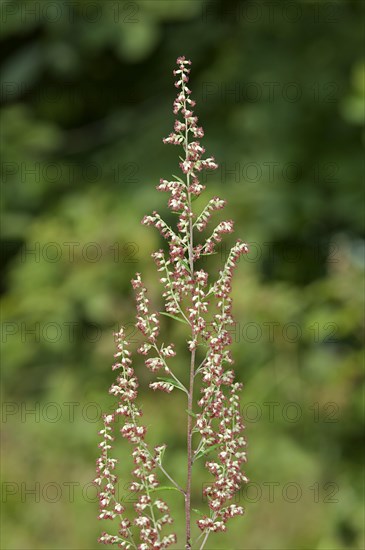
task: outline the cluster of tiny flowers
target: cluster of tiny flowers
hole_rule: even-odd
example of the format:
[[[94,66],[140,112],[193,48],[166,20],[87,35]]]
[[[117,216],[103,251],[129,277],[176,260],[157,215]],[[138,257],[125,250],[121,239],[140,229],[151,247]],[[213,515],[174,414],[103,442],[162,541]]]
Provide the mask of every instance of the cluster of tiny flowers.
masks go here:
[[[147,429],[138,423],[138,418],[142,416],[142,411],[135,405],[138,383],[131,365],[130,355],[124,329],[123,328],[115,334],[117,351],[114,355],[116,361],[111,369],[120,369],[116,381],[108,391],[118,399],[114,414],[104,414],[104,428],[98,433],[103,437],[100,445],[101,455],[97,460],[97,476],[94,482],[99,488],[99,519],[107,519],[112,520],[119,516],[119,527],[118,536],[103,532],[98,540],[101,544],[110,545],[116,545],[120,548],[146,550],[151,548],[162,549],[167,548],[176,541],[175,533],[161,537],[161,531],[164,525],[172,523],[168,508],[165,502],[160,499],[153,500],[150,495],[159,485],[155,472],[160,462],[161,453],[165,446],[156,447],[153,456],[144,440]],[[116,493],[117,476],[113,472],[117,463],[117,459],[109,458],[114,438],[111,434],[113,425],[117,416],[124,417],[125,421],[120,430],[121,435],[135,445],[132,455],[136,466],[132,473],[136,480],[131,483],[130,490],[138,494],[138,501],[135,505],[136,518],[132,521],[124,516],[125,508],[115,497]],[[140,543],[135,542],[133,531],[139,533]],[[165,355],[170,354],[170,347],[162,348]]]
[[[111,434],[112,428],[115,418],[114,414],[103,415],[104,423],[104,428],[98,433],[102,436],[102,440],[99,446],[102,450],[101,455],[97,460],[97,464],[96,468],[97,476],[94,481],[95,485],[98,487],[99,505],[99,520],[114,520],[117,516],[119,519],[119,531],[118,535],[113,535],[103,531],[97,542],[107,545],[112,544],[117,544],[119,548],[132,548],[130,541],[132,537],[130,528],[132,523],[124,516],[125,508],[116,498],[116,491],[117,477],[113,472],[117,464],[117,460],[109,457],[112,446],[111,444],[114,439]],[[136,548],[134,542],[132,547]]]
[[[179,212],[183,210],[185,205],[187,201],[187,197],[186,188],[184,183],[180,181],[168,181],[164,179],[160,179],[160,184],[155,188],[159,191],[171,192],[171,196],[169,200],[168,205],[171,210],[175,212]]]
[[[203,211],[199,216],[194,224],[197,230],[201,232],[205,229],[214,211],[217,211],[225,207],[226,202],[218,197],[213,197]]]
[[[216,282],[213,287],[213,291],[215,295],[221,298],[228,297],[231,291],[231,286],[232,282],[233,272],[241,255],[248,253],[248,245],[240,240],[237,240],[236,244],[232,247],[229,254],[223,269],[219,273],[219,278]]]
[[[206,468],[215,478],[215,482],[204,488],[204,494],[207,498],[209,507],[211,512],[210,517],[206,516],[196,522],[202,531],[208,530],[215,531],[225,531],[227,520],[237,515],[241,515],[245,512],[242,507],[234,504],[228,504],[239,490],[242,484],[249,481],[241,469],[242,464],[247,461],[244,449],[246,442],[241,434],[244,428],[239,410],[239,403],[238,392],[241,388],[240,384],[232,382],[234,375],[230,375],[222,384],[226,384],[231,377],[231,388],[229,398],[221,397],[223,404],[219,412],[215,409],[214,414],[219,417],[219,427],[217,431],[212,430],[213,439],[218,446],[217,461],[206,461]]]
[[[212,331],[204,331],[203,336],[209,348],[201,370],[202,376],[201,398],[198,403],[202,410],[197,416],[195,430],[201,437],[201,443],[195,455],[204,454],[212,447],[217,449],[217,461],[206,461],[206,468],[216,478],[214,483],[205,488],[204,493],[207,498],[211,516],[200,519],[197,523],[201,531],[225,531],[227,519],[243,513],[243,508],[233,504],[226,506],[243,484],[248,481],[241,469],[241,464],[247,460],[243,448],[246,443],[242,435],[244,428],[240,414],[238,393],[241,389],[241,384],[235,383],[233,370],[224,368],[224,364],[233,365],[230,349],[231,339],[228,327],[234,323],[231,310],[232,306],[232,300],[229,295],[233,270],[237,263],[239,255],[247,252],[247,246],[239,241],[232,249],[224,268],[220,273],[218,281],[207,294],[213,293],[218,298],[217,307],[218,311],[211,322]]]
[[[171,370],[167,364],[167,360],[176,355],[173,344],[157,346],[156,340],[159,333],[159,322],[157,313],[150,314],[148,309],[149,301],[146,295],[146,289],[142,284],[141,278],[138,272],[135,279],[132,282],[132,286],[137,291],[136,295],[137,309],[137,321],[136,326],[147,339],[138,349],[138,353],[146,356],[152,351],[158,355],[145,359],[145,365],[152,373],[156,373],[162,369],[167,373],[171,375]],[[158,381],[149,383],[149,387],[154,390],[158,390],[169,393],[174,389],[174,385],[164,381]]]
[[[166,312],[175,315],[181,311],[181,302],[184,296],[190,295],[193,287],[193,280],[190,274],[183,245],[176,244],[176,240],[170,243],[170,258],[166,259],[164,252],[160,250],[151,254],[158,268],[158,272],[162,272],[162,276],[160,280],[164,287],[164,291],[162,295],[165,299],[165,308]]]
[[[134,506],[137,516],[134,523],[140,530],[141,543],[138,547],[138,550],[148,550],[152,548],[161,549],[167,548],[176,542],[176,534],[171,534],[161,538],[161,531],[164,525],[173,523],[168,506],[164,501],[158,498],[153,500],[149,494],[160,485],[159,484],[154,471],[157,467],[160,455],[160,447],[155,448],[154,456],[152,457],[148,450],[142,447],[136,447],[133,453],[133,457],[136,467],[133,472],[138,481],[133,482],[130,486],[130,490],[140,494],[138,501]]]
[[[197,456],[204,454],[211,448],[217,449],[217,461],[206,461],[206,468],[216,478],[214,483],[206,487],[204,491],[211,513],[211,517],[204,517],[196,522],[202,531],[225,531],[227,519],[243,513],[243,508],[233,505],[227,505],[243,483],[248,481],[246,477],[241,470],[241,464],[247,460],[243,449],[245,441],[241,434],[244,428],[240,414],[238,393],[242,385],[234,382],[234,372],[230,369],[225,369],[224,364],[232,365],[233,361],[230,352],[227,348],[231,342],[231,337],[225,327],[233,322],[231,314],[231,299],[219,300],[220,313],[216,315],[212,323],[213,329],[209,337],[209,349],[202,370],[202,396],[198,403],[202,410],[197,416],[194,430],[201,435],[201,443],[196,452]]]
[[[177,145],[183,145],[185,156],[180,163],[180,167],[186,178],[186,183],[181,180],[173,181],[161,180],[157,189],[161,191],[169,191],[171,195],[168,205],[171,210],[180,214],[177,226],[182,236],[180,244],[186,252],[187,237],[190,230],[190,222],[193,217],[189,196],[198,197],[206,187],[199,182],[199,173],[203,170],[213,170],[217,168],[214,157],[203,158],[205,151],[199,140],[204,134],[203,128],[198,126],[198,118],[194,115],[193,108],[196,102],[190,98],[191,92],[188,86],[191,61],[179,56],[177,60],[178,69],[173,72],[178,78],[174,85],[179,89],[173,108],[174,114],[181,116],[182,120],[176,119],[174,126],[174,130],[163,142]],[[198,224],[204,223],[203,217]]]
[[[132,282],[132,286],[137,291],[136,295],[137,309],[137,328],[147,337],[149,342],[155,343],[159,332],[159,320],[156,313],[149,314],[149,300],[146,296],[147,289],[143,285],[141,279],[141,275],[137,272],[136,277]]]
[[[102,437],[99,447],[101,450],[101,455],[97,460],[97,477],[93,482],[100,488],[99,495],[99,519],[114,519],[118,513],[123,511],[121,504],[116,502],[114,497],[115,493],[115,485],[117,481],[117,476],[112,473],[116,466],[117,460],[109,457],[109,452],[113,446],[111,444],[115,438],[111,435],[112,429],[111,425],[114,420],[114,415],[104,415],[104,428],[98,432]]]
[[[201,255],[209,255],[214,253],[216,244],[222,241],[223,234],[233,233],[234,224],[232,220],[227,220],[219,223],[212,233],[210,237],[207,238],[204,244],[198,244],[194,249],[194,258],[195,260],[199,259]]]
[[[174,103],[173,109],[174,113],[182,115],[182,120],[175,120],[174,132],[164,139],[164,143],[170,143],[184,146],[186,157],[180,164],[183,173],[192,177],[191,186],[187,189],[192,194],[199,195],[205,187],[199,183],[196,173],[206,169],[216,169],[217,165],[213,156],[202,160],[202,156],[205,152],[198,139],[204,136],[203,128],[198,126],[198,119],[192,110],[195,105],[195,101],[190,98],[191,92],[187,85],[189,78],[191,61],[184,57],[177,58],[178,69],[174,70],[174,74],[178,79],[175,84],[179,91]],[[189,135],[193,136],[193,140],[189,142]]]
[[[189,319],[192,330],[192,339],[188,342],[190,352],[197,347],[199,335],[205,332],[206,324],[204,315],[208,312],[209,303],[206,297],[204,289],[207,285],[208,277],[208,273],[203,270],[196,271],[194,275],[194,283],[192,291],[192,307],[188,308]]]

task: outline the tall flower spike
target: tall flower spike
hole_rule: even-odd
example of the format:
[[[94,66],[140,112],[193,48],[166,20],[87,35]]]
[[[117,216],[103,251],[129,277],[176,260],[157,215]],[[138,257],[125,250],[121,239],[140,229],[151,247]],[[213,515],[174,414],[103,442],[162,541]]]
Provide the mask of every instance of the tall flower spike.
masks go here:
[[[177,68],[174,72],[177,95],[172,106],[176,118],[173,130],[163,142],[182,147],[180,162],[181,177],[160,180],[156,190],[169,193],[168,207],[177,217],[176,227],[172,227],[155,211],[143,218],[142,223],[147,226],[154,225],[169,245],[153,253],[163,290],[165,311],[153,312],[140,273],[131,281],[136,294],[136,325],[143,339],[137,350],[143,357],[151,391],[161,391],[161,400],[171,398],[163,395],[182,391],[187,397],[186,406],[186,482],[183,487],[167,472],[163,464],[166,444],[159,445],[151,452],[147,442],[147,428],[141,423],[142,411],[137,405],[138,381],[132,365],[132,356],[123,327],[116,336],[117,349],[113,369],[119,373],[109,392],[117,401],[113,414],[104,415],[104,427],[100,432],[102,438],[95,482],[99,488],[100,504],[99,519],[119,520],[119,534],[102,533],[99,542],[123,548],[141,550],[164,549],[177,542],[175,533],[163,535],[162,530],[173,522],[164,499],[155,498],[156,491],[166,489],[159,486],[158,472],[166,477],[170,488],[176,489],[184,497],[185,515],[185,550],[192,550],[191,501],[194,463],[203,459],[211,481],[205,485],[204,493],[208,506],[197,521],[197,533],[201,530],[194,547],[203,550],[210,533],[226,531],[228,520],[244,513],[243,508],[232,502],[241,485],[248,481],[242,467],[246,460],[245,443],[238,396],[242,385],[236,381],[232,365],[230,327],[233,323],[231,291],[233,272],[241,255],[248,252],[247,245],[239,239],[233,247],[215,282],[209,282],[209,274],[196,264],[202,256],[212,254],[224,235],[233,232],[233,220],[221,221],[203,242],[195,242],[195,234],[202,235],[214,213],[222,209],[227,202],[215,195],[197,215],[193,209],[193,202],[206,189],[199,179],[201,171],[217,169],[214,157],[205,155],[205,149],[200,142],[204,132],[194,112],[195,102],[188,87],[191,62],[182,56],[177,59]],[[110,457],[113,441],[112,428],[122,418],[121,435],[134,445],[132,455],[135,466],[130,490],[135,492],[137,499],[132,516],[116,498],[116,460]],[[160,316],[165,316],[184,324],[186,333],[186,352],[190,355],[189,368],[179,379],[174,369],[175,345],[160,342]],[[200,383],[200,398],[194,403],[194,387]],[[193,433],[200,442],[194,447]]]
[[[117,536],[103,531],[98,540],[101,544],[116,545],[120,548],[133,549],[167,548],[176,541],[176,535],[172,534],[165,536],[160,535],[164,525],[172,523],[167,505],[163,500],[152,497],[159,484],[155,471],[160,465],[161,450],[156,449],[153,454],[144,440],[148,429],[137,420],[142,416],[142,412],[136,405],[138,382],[131,364],[129,346],[123,327],[115,335],[117,351],[114,355],[117,361],[113,366],[113,370],[119,369],[119,374],[116,381],[108,391],[117,398],[118,403],[113,414],[104,415],[104,426],[100,433],[102,440],[99,446],[102,450],[101,456],[97,461],[97,476],[94,481],[99,491],[99,519],[106,519],[113,520],[118,518],[119,524],[119,530]],[[132,455],[136,467],[132,473],[135,479],[130,485],[130,491],[136,494],[138,498],[135,508],[136,517],[133,521],[127,517],[125,508],[116,498],[117,477],[113,472],[118,461],[110,457],[114,438],[111,434],[117,416],[124,417],[125,421],[120,430],[121,435],[131,443],[135,445]],[[137,275],[136,284],[140,288],[140,279]],[[139,535],[140,545],[135,541]]]

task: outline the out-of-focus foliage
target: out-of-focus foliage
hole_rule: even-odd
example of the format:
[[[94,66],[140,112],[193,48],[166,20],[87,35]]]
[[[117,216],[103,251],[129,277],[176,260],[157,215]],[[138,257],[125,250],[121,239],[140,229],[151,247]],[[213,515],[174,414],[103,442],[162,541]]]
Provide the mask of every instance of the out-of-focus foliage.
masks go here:
[[[157,234],[139,224],[141,217],[156,208],[163,214],[166,198],[153,189],[160,178],[177,172],[177,150],[160,143],[172,126],[171,104],[174,96],[171,72],[178,54],[193,60],[191,85],[206,136],[204,143],[220,164],[220,169],[207,178],[207,196],[219,195],[228,199],[227,216],[236,220],[236,234],[250,242],[251,252],[240,264],[234,288],[234,309],[237,325],[233,333],[237,375],[246,384],[242,398],[249,444],[248,489],[240,498],[246,508],[246,518],[235,520],[228,534],[209,539],[208,549],[363,549],[362,484],[361,470],[363,357],[363,222],[362,155],[364,110],[363,1],[289,2],[169,0],[128,1],[2,1],[1,6],[3,46],[2,97],[2,266],[6,274],[2,286],[3,406],[2,549],[95,549],[99,529],[95,492],[90,484],[94,474],[99,408],[111,405],[106,391],[112,380],[113,329],[126,322],[134,339],[132,295],[129,282],[135,271],[142,271],[157,309],[162,306],[151,252],[162,245]],[[168,467],[184,483],[185,404],[179,397],[151,395],[146,389],[148,376],[140,361],[136,364],[151,441],[169,441]],[[169,337],[180,338],[178,369],[185,377],[184,329],[165,323]],[[120,444],[121,491],[130,467],[129,448]],[[195,486],[194,506],[202,509],[202,485],[206,480],[203,468]],[[214,271],[225,258],[225,246],[210,264]],[[183,515],[177,510],[176,530],[183,533]]]

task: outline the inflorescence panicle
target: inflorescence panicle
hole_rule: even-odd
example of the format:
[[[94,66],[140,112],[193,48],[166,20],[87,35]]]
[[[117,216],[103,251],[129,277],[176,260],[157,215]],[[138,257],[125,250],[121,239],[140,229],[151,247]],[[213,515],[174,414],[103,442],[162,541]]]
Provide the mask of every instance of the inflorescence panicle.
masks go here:
[[[143,339],[138,351],[151,375],[168,375],[165,379],[160,376],[149,384],[151,390],[171,393],[178,388],[188,395],[187,486],[183,489],[166,470],[162,461],[167,446],[163,444],[151,450],[146,440],[147,429],[142,422],[142,411],[137,404],[138,394],[138,380],[132,365],[132,356],[124,328],[115,335],[116,345],[115,361],[111,369],[119,372],[109,391],[116,401],[113,413],[104,415],[104,426],[101,431],[101,455],[98,459],[96,484],[99,488],[99,519],[118,520],[118,534],[102,533],[99,542],[121,548],[143,550],[167,548],[178,541],[174,533],[163,534],[172,521],[167,504],[155,494],[159,487],[158,474],[166,477],[173,488],[180,492],[185,500],[186,522],[186,550],[192,548],[190,529],[192,466],[198,459],[206,460],[205,467],[213,478],[203,491],[210,511],[197,519],[197,526],[202,532],[197,542],[202,550],[211,532],[225,531],[228,520],[243,513],[242,507],[232,503],[235,495],[248,480],[241,467],[246,462],[245,439],[242,434],[244,427],[240,413],[239,396],[242,384],[236,382],[230,347],[231,343],[230,328],[233,324],[231,291],[233,273],[241,255],[249,252],[245,242],[237,240],[215,282],[209,284],[209,273],[195,265],[203,255],[213,254],[224,235],[233,232],[233,220],[221,221],[202,243],[194,243],[195,233],[202,234],[206,229],[214,213],[224,208],[227,202],[215,195],[198,214],[193,211],[192,203],[205,189],[199,178],[202,170],[213,170],[218,167],[213,156],[205,157],[205,149],[199,141],[205,134],[194,113],[195,102],[188,87],[191,61],[179,56],[175,72],[177,93],[172,112],[177,116],[173,131],[162,141],[182,147],[183,152],[180,160],[181,178],[174,175],[172,180],[161,179],[156,189],[170,194],[167,206],[177,217],[176,228],[170,227],[156,211],[144,217],[142,223],[147,226],[154,225],[168,243],[168,252],[161,249],[152,254],[163,286],[164,312],[151,311],[146,289],[139,272],[131,282],[136,295],[136,325]],[[116,496],[117,477],[115,473],[117,460],[111,457],[113,433],[118,418],[120,434],[134,446],[131,452],[135,467],[132,472],[133,479],[130,488],[138,497],[132,516]],[[175,373],[170,360],[176,356],[174,343],[160,343],[160,314],[166,315],[185,324],[187,332],[187,352],[191,354],[190,373],[180,381]],[[200,397],[194,405],[194,384],[200,379]],[[191,436],[197,433],[198,445],[193,449]],[[204,349],[200,364],[196,364],[197,353]]]

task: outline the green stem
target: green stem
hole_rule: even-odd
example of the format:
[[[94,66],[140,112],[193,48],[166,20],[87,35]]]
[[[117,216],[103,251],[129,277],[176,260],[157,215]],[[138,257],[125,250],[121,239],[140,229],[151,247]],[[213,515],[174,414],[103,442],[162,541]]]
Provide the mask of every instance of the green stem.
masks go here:
[[[188,414],[187,423],[187,478],[185,502],[186,536],[186,541],[185,550],[191,550],[191,493],[192,471],[192,439],[193,419],[191,414]],[[190,372],[188,398],[188,411],[192,413],[195,369],[195,358],[196,350],[191,350]],[[192,216],[189,217],[188,242],[188,255],[191,277],[194,278],[193,239],[193,227]],[[185,153],[185,161],[188,157],[188,122],[185,118],[185,141],[184,145]],[[187,191],[189,214],[192,208],[191,193],[189,192],[190,182],[190,175],[187,173]],[[183,81],[182,88],[185,96],[185,86]],[[186,111],[186,99],[184,102],[184,108]],[[194,338],[194,333],[192,329],[192,338]]]

